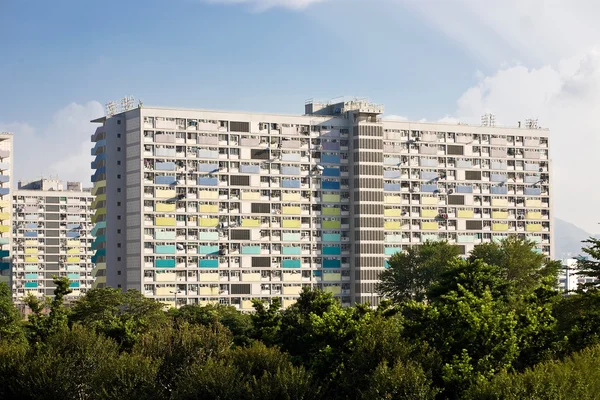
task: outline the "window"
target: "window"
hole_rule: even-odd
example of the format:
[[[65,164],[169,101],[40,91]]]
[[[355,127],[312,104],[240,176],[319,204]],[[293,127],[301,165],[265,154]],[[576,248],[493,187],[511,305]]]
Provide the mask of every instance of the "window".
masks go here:
[[[117,246],[119,248],[121,248],[121,243],[118,243]]]
[[[117,188],[117,192],[120,193],[121,192],[121,188]]]
[[[119,174],[117,174],[117,179],[121,179],[121,175]]]
[[[117,206],[121,206],[121,202],[117,202]]]
[[[117,275],[121,275],[121,271],[119,271],[121,270],[117,271]]]
[[[120,152],[121,151],[121,147],[117,147],[117,151]]]
[[[120,125],[121,124],[121,120],[117,120],[117,125]]]
[[[117,261],[121,261],[121,257],[117,257]]]
[[[121,234],[121,229],[117,229],[117,233],[120,234]]]
[[[117,220],[121,220],[121,215],[118,215],[117,218]]]
[[[118,284],[118,288],[121,288],[121,284]]]
[[[117,161],[117,165],[121,165],[121,161]]]
[[[121,134],[119,132],[117,135],[117,138],[121,138]]]

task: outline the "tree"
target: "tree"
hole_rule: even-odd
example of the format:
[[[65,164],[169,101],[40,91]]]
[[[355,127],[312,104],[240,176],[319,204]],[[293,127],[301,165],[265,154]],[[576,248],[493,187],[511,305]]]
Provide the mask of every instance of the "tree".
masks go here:
[[[512,235],[498,243],[495,242],[479,244],[472,250],[469,257],[469,261],[481,260],[490,265],[495,265],[503,269],[503,277],[506,281],[514,283],[513,288],[517,293],[530,293],[540,286],[547,286],[552,287],[556,286],[557,278],[561,263],[553,261],[548,261],[544,255],[535,252],[535,243],[519,237],[515,235]]]
[[[600,289],[600,239],[591,237],[582,242],[590,245],[582,248],[583,252],[589,256],[585,257],[580,257],[577,262],[578,275],[587,276],[585,277],[595,278],[594,281],[585,283],[581,285],[581,289]]]
[[[25,338],[23,327],[21,320],[21,316],[18,310],[14,305],[12,301],[12,294],[9,286],[4,282],[0,284],[0,342],[12,341],[23,342]]]
[[[208,305],[204,306],[194,305],[186,305],[178,309],[173,308],[169,310],[170,315],[177,321],[182,322],[184,321],[193,324],[207,326],[211,326],[217,322],[229,329],[233,335],[233,340],[236,345],[246,345],[250,343],[250,338],[252,327],[252,317],[248,314],[244,314],[238,311],[235,307],[217,304],[218,305]]]
[[[453,263],[457,261],[460,252],[459,248],[444,241],[436,242],[428,241],[422,245],[408,248],[405,252],[396,253],[389,259],[389,268],[380,275],[380,282],[377,286],[377,291],[399,303],[406,302],[411,300],[422,301],[426,298],[426,292]]]
[[[434,399],[439,390],[433,387],[431,380],[427,378],[421,367],[412,363],[396,362],[392,367],[385,361],[378,366],[370,377],[370,381],[368,385],[362,393],[362,399],[367,400],[423,400]]]
[[[258,299],[254,299],[253,302],[255,313],[251,315],[251,319],[253,327],[253,337],[261,340],[266,344],[270,345],[278,343],[278,334],[279,336],[282,321],[281,306],[281,299],[277,297],[272,299],[272,302],[268,307],[266,302]]]
[[[54,333],[61,331],[68,325],[68,319],[69,311],[64,304],[64,297],[73,292],[70,288],[70,280],[66,277],[61,277],[53,276],[53,282],[55,286],[53,300],[45,296],[42,300],[30,293],[24,299],[26,303],[32,312],[28,319],[28,327],[31,332],[31,340],[42,340]],[[43,312],[49,307],[50,311],[47,315]]]
[[[136,290],[129,290],[123,293],[120,289],[108,288],[97,288],[89,291],[74,304],[70,318],[70,323],[78,323],[91,328],[105,335],[114,339],[125,348],[131,348],[135,343],[141,334],[146,332],[151,328],[166,323],[168,319],[163,310],[162,304],[146,297]]]

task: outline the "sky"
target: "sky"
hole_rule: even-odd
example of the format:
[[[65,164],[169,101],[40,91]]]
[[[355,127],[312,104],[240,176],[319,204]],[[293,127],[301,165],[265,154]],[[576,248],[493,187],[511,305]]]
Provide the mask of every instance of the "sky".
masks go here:
[[[328,99],[344,95],[365,97],[386,107],[386,116],[413,120],[479,122],[481,114],[493,111],[499,124],[511,126],[527,118],[538,118],[540,126],[550,129],[554,215],[593,233],[599,232],[596,205],[600,200],[600,185],[594,184],[599,143],[597,114],[600,109],[600,33],[596,21],[600,16],[600,2],[589,0],[133,0],[55,0],[0,0],[0,130],[15,133],[15,178],[27,180],[49,177],[90,182],[90,136],[96,127],[88,121],[104,115],[103,104],[131,94],[149,105],[301,114],[306,98]]]

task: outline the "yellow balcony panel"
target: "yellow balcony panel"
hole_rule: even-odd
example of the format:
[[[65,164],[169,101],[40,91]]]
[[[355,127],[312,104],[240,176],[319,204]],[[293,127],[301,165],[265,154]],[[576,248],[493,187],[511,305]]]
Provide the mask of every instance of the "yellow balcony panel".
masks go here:
[[[327,293],[331,293],[335,295],[337,295],[341,294],[341,287],[339,286],[326,286],[328,287],[324,287],[323,291]]]
[[[200,205],[199,210],[200,213],[218,213],[219,211],[218,205]]]
[[[542,216],[541,212],[535,212],[531,211],[526,213],[526,219],[536,220],[540,220],[542,217]]]
[[[96,181],[92,189],[92,195],[96,195],[98,191],[106,186],[106,180],[102,180],[102,181]]]
[[[219,288],[217,287],[200,287],[199,290],[199,294],[205,296],[218,296],[219,294]]]
[[[261,274],[259,273],[246,273],[241,275],[241,281],[248,282],[260,282],[261,280]]]
[[[458,210],[457,215],[458,218],[472,218],[474,214],[473,210]]]
[[[283,287],[283,295],[299,295],[302,290],[302,287],[300,286],[291,286],[289,287]]]
[[[244,309],[253,309],[253,305],[252,300],[242,300],[241,303],[241,308]]]
[[[80,254],[80,250],[79,248],[75,248],[73,249],[69,249],[67,250],[67,254]]]
[[[9,213],[1,212],[0,213],[0,220],[8,220],[10,218],[10,214]]]
[[[325,202],[340,202],[341,197],[339,196],[341,195],[333,194],[324,194],[326,195],[322,195],[322,201]]]
[[[37,246],[38,244],[38,240],[26,240],[25,243],[26,246]]]
[[[78,263],[80,262],[80,258],[78,257],[67,257],[67,263]],[[99,263],[98,265],[100,265]]]
[[[436,197],[422,197],[421,200],[421,204],[426,205],[437,205],[438,203],[438,198]]]
[[[243,219],[242,222],[241,226],[244,227],[260,227],[261,223],[262,222],[258,219]]]
[[[424,230],[438,230],[439,227],[437,222],[422,222],[421,225],[421,229]]]
[[[495,219],[507,219],[508,217],[508,212],[504,211],[493,211],[492,214],[492,218]]]
[[[173,287],[158,287],[156,288],[155,289],[155,295],[160,296],[173,296],[174,294],[170,292],[175,292],[175,288]]]
[[[388,230],[400,230],[401,228],[401,222],[399,221],[388,221],[384,222],[384,228]]]
[[[340,216],[341,214],[341,212],[340,208],[336,207],[323,207],[321,212],[323,216]]]
[[[37,257],[27,256],[29,257],[25,257],[25,262],[30,263],[34,263],[38,262],[38,258]]]
[[[218,191],[214,191],[202,190],[198,192],[198,198],[204,200],[218,200],[219,196]]]
[[[82,243],[78,240],[68,240],[67,242],[67,246],[80,246],[81,244]]]
[[[285,215],[300,215],[301,211],[301,207],[292,206],[282,207],[282,214]]]
[[[301,281],[301,274],[295,273],[288,273],[284,272],[282,275],[283,281],[288,282],[292,282]]]
[[[241,199],[244,200],[260,200],[261,196],[260,192],[249,192],[245,191],[241,193]]]
[[[175,218],[165,217],[156,217],[155,220],[155,225],[158,226],[175,226],[176,224],[176,220]]]
[[[155,197],[158,198],[162,198],[167,199],[174,198],[176,195],[176,190],[166,189],[157,189],[155,192]]]
[[[218,272],[216,273],[200,273],[198,276],[200,282],[219,282],[219,274]]]
[[[438,214],[438,212],[437,210],[425,209],[421,209],[421,217],[431,218],[435,218]]]
[[[218,226],[219,221],[218,218],[201,218],[197,221],[199,221],[199,226],[204,227],[214,227]]]
[[[201,300],[197,303],[201,306],[216,305],[218,304],[218,300]]]
[[[400,196],[385,196],[384,199],[384,203],[387,204],[401,204],[401,200],[402,201]]]
[[[287,308],[291,306],[297,302],[297,300],[295,299],[283,299],[282,303],[282,307],[285,308]]]
[[[0,225],[0,233],[4,233],[9,232],[10,228],[10,226],[6,226]]]
[[[492,230],[495,231],[508,231],[509,226],[508,223],[493,223],[492,226]]]
[[[499,207],[507,207],[508,205],[508,200],[506,199],[492,199],[492,206]]]
[[[155,211],[158,212],[175,212],[176,208],[176,205],[173,203],[156,203],[155,206]]]
[[[158,282],[174,282],[177,278],[177,277],[176,273],[172,272],[167,272],[169,273],[156,273],[155,277],[155,281]]]
[[[9,201],[7,200],[0,200],[0,208],[5,208],[9,206]]]
[[[529,232],[541,232],[542,230],[542,225],[540,224],[526,224],[526,231]]]
[[[341,281],[341,273],[327,273],[323,274],[323,280],[326,281]]]
[[[400,209],[385,209],[384,212],[384,216],[389,217],[400,217],[402,214],[402,210]]]
[[[540,208],[542,205],[541,200],[539,199],[526,199],[525,202],[526,207],[536,207]]]
[[[282,223],[282,227],[285,228],[300,228],[301,226],[301,221],[299,220],[283,220]]]
[[[25,254],[38,254],[38,249],[36,248],[26,248],[25,250]]]
[[[301,199],[300,193],[283,193],[282,196],[282,201],[287,202],[289,202],[300,201]]]

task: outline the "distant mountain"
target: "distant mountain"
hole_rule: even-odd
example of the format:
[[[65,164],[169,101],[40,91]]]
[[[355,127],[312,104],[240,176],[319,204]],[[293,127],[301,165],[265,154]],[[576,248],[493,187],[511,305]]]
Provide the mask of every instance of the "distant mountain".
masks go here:
[[[555,254],[554,258],[558,259],[565,258],[572,258],[582,253],[581,249],[583,245],[582,241],[593,235],[578,227],[573,224],[563,220],[556,218],[554,220],[554,238]]]

